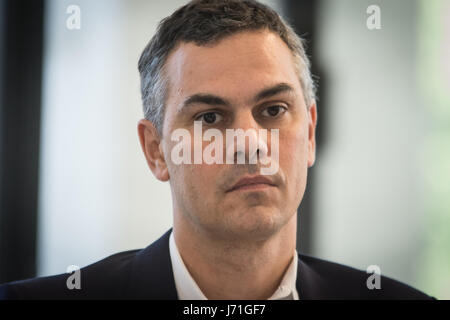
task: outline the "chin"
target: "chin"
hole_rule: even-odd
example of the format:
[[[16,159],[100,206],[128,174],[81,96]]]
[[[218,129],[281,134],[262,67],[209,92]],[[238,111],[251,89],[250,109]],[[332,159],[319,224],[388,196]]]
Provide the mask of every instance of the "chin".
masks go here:
[[[277,208],[270,208],[259,206],[261,207],[252,207],[238,213],[232,215],[232,221],[229,221],[229,228],[235,236],[243,239],[245,238],[255,240],[264,240],[277,233],[288,221],[288,217],[284,217]]]

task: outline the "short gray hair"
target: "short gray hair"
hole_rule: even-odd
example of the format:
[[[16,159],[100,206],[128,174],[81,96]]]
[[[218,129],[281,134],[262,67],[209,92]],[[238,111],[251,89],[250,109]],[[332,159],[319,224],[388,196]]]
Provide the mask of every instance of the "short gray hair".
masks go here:
[[[139,60],[138,67],[141,79],[141,93],[145,118],[153,123],[161,136],[162,132],[168,88],[168,81],[164,71],[165,62],[171,50],[180,42],[193,42],[198,46],[213,44],[226,37],[242,31],[261,30],[266,29],[275,33],[287,44],[294,57],[295,65],[308,108],[316,99],[316,87],[310,71],[310,63],[304,48],[304,40],[299,37],[288,23],[273,10],[262,4],[252,0],[194,0],[178,9],[171,15],[165,18],[159,23],[156,33],[145,48]]]

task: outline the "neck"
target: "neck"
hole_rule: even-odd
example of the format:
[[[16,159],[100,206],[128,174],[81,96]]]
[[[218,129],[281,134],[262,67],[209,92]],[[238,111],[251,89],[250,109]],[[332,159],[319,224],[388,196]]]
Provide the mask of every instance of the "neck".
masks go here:
[[[290,220],[276,233],[264,240],[246,241],[225,241],[221,239],[215,239],[207,234],[191,228],[188,222],[179,215],[174,215],[174,238],[181,256],[189,272],[207,298],[216,300],[225,299],[234,299],[261,300],[269,298],[278,287],[293,258],[296,244],[297,215],[293,214]]]

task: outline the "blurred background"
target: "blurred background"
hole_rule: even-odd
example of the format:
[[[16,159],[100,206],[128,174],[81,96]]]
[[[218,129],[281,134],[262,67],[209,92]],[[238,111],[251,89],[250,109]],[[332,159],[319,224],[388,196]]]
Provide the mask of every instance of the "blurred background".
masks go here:
[[[155,31],[158,22],[186,1],[106,0],[0,0],[0,283],[32,277],[64,273],[69,265],[85,266],[116,252],[146,247],[172,226],[172,208],[169,184],[157,181],[148,168],[138,142],[137,121],[143,117],[137,63],[141,52]],[[398,279],[440,299],[450,299],[450,0],[303,0],[263,0],[283,15],[307,41],[307,48],[319,86],[317,163],[309,172],[307,192],[299,209],[298,251],[365,270],[370,265],[379,265],[382,274]]]

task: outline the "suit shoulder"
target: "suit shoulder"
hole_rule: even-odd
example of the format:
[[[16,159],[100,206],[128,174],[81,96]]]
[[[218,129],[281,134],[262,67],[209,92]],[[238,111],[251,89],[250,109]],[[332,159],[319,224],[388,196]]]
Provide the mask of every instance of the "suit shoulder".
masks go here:
[[[434,299],[422,292],[406,284],[388,277],[381,275],[379,279],[380,289],[375,288],[369,289],[368,282],[370,283],[373,277],[369,279],[373,274],[352,267],[337,263],[313,257],[307,255],[299,254],[299,261],[304,264],[304,268],[308,268],[314,271],[320,277],[322,284],[330,294],[330,298],[339,299]]]
[[[109,256],[101,260],[80,269],[78,274],[80,282],[80,289],[75,288],[69,289],[67,283],[73,280],[68,278],[76,273],[71,274],[67,273],[50,276],[33,278],[24,280],[16,281],[0,285],[0,299],[82,299],[111,298],[120,297],[120,293],[126,284],[129,276],[132,258],[142,250],[129,250],[131,251],[120,252]]]

